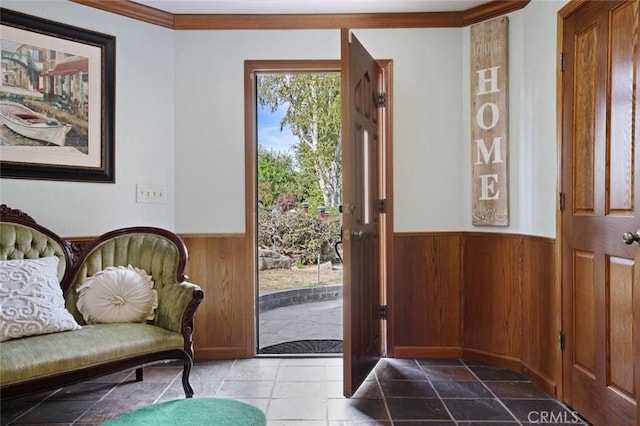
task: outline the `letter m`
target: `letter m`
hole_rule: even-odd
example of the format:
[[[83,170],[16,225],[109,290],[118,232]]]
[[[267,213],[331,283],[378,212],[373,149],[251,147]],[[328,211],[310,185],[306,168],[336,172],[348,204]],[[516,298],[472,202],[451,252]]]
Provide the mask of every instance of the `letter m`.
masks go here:
[[[555,413],[552,410],[549,414],[549,422],[552,423],[564,423],[567,417],[562,415],[565,414],[561,412]]]
[[[501,151],[502,141],[502,137],[495,137],[491,145],[491,149],[487,149],[484,139],[479,139],[475,140],[476,146],[476,160],[475,165],[486,164],[490,162],[495,164],[496,163],[503,163]],[[492,161],[489,160],[493,157]]]

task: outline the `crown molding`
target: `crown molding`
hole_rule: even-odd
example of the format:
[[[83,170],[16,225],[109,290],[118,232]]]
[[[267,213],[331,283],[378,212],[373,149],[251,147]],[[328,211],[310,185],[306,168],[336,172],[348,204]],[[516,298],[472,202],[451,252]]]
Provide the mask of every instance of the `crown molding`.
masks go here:
[[[526,0],[524,1],[493,1],[468,9],[463,12],[463,26],[466,26],[481,22],[495,17],[519,10],[525,7],[531,0]]]
[[[438,13],[429,13],[359,14],[281,14],[255,15],[176,15],[176,29],[185,30],[198,29],[202,30],[211,29],[324,29],[357,28],[410,28],[433,27],[457,27],[462,26],[463,19],[462,12],[440,12]]]
[[[175,29],[174,16],[173,14],[166,12],[127,0],[70,0],[74,3],[80,4],[137,20],[172,29]]]
[[[213,30],[286,29],[328,29],[351,28],[418,28],[463,27],[524,8],[531,0],[495,0],[476,7],[459,12],[384,13],[326,14],[179,14],[173,14],[127,0],[70,0],[73,2],[152,24],[176,30]]]

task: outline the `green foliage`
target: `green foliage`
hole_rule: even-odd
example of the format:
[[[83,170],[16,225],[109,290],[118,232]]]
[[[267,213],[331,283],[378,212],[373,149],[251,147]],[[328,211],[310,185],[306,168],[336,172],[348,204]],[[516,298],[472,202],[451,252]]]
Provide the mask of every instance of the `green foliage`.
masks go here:
[[[311,74],[263,74],[258,76],[258,103],[275,111],[284,104],[288,108],[280,125],[281,132],[287,124],[299,141],[293,148],[293,156],[258,147],[258,197],[260,209],[258,220],[258,244],[293,258],[298,265],[315,264],[319,255],[322,262],[338,260],[333,246],[340,238],[340,224],[338,218],[337,207],[341,202],[342,147],[341,141],[340,76],[336,73],[315,73]],[[318,212],[319,205],[327,206],[328,218],[320,218]],[[310,205],[308,214],[297,211],[302,201]],[[280,213],[271,213],[275,208]]]
[[[294,147],[297,166],[300,172],[297,190],[306,193],[299,193],[301,200],[310,201],[318,195],[322,196],[322,205],[337,206],[341,204],[342,149],[341,126],[340,74],[335,73],[317,73],[299,74],[261,74],[258,78],[258,103],[275,111],[281,106],[286,105],[287,109],[280,126],[281,132],[287,124],[299,141]]]
[[[316,214],[309,214],[298,211],[289,211],[285,213],[272,213],[261,209],[258,219],[258,242],[259,246],[270,249],[282,254],[293,258],[298,265],[316,264],[319,253],[322,262],[338,260],[333,246],[340,238],[340,223],[335,216],[322,219]]]
[[[258,146],[258,163],[257,180],[258,202],[260,207],[270,210],[275,208],[284,211],[295,207],[298,202],[306,202],[313,206],[324,205],[324,200],[315,174],[296,168],[294,158],[284,153],[268,149],[263,146]],[[295,202],[291,202],[292,197]],[[286,209],[281,208],[286,205]]]
[[[315,172],[307,169],[302,169],[296,172],[295,178],[294,193],[300,202],[307,202],[311,206],[318,206],[324,204],[324,199],[318,183],[318,180]]]
[[[258,202],[261,207],[270,209],[275,207],[276,201],[281,194],[288,194],[295,193],[297,185],[296,180],[297,173],[294,166],[294,160],[291,156],[274,150],[270,150],[262,146],[258,146]]]

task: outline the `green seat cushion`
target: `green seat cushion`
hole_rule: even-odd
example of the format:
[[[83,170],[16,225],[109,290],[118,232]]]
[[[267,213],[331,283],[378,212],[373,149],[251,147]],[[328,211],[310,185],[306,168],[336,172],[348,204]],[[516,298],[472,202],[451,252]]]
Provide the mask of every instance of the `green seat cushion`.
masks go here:
[[[114,323],[110,324],[86,325],[80,330],[68,331],[44,335],[27,337],[0,342],[0,384],[4,385],[22,382],[26,380],[64,373],[131,357],[165,350],[184,349],[183,335],[159,327],[147,324]]]

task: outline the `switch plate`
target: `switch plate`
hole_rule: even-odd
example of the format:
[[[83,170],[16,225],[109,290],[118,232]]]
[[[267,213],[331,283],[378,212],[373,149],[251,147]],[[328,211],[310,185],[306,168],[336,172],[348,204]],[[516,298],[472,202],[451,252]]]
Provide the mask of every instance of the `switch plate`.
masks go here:
[[[166,186],[157,184],[136,184],[136,203],[166,203]]]

